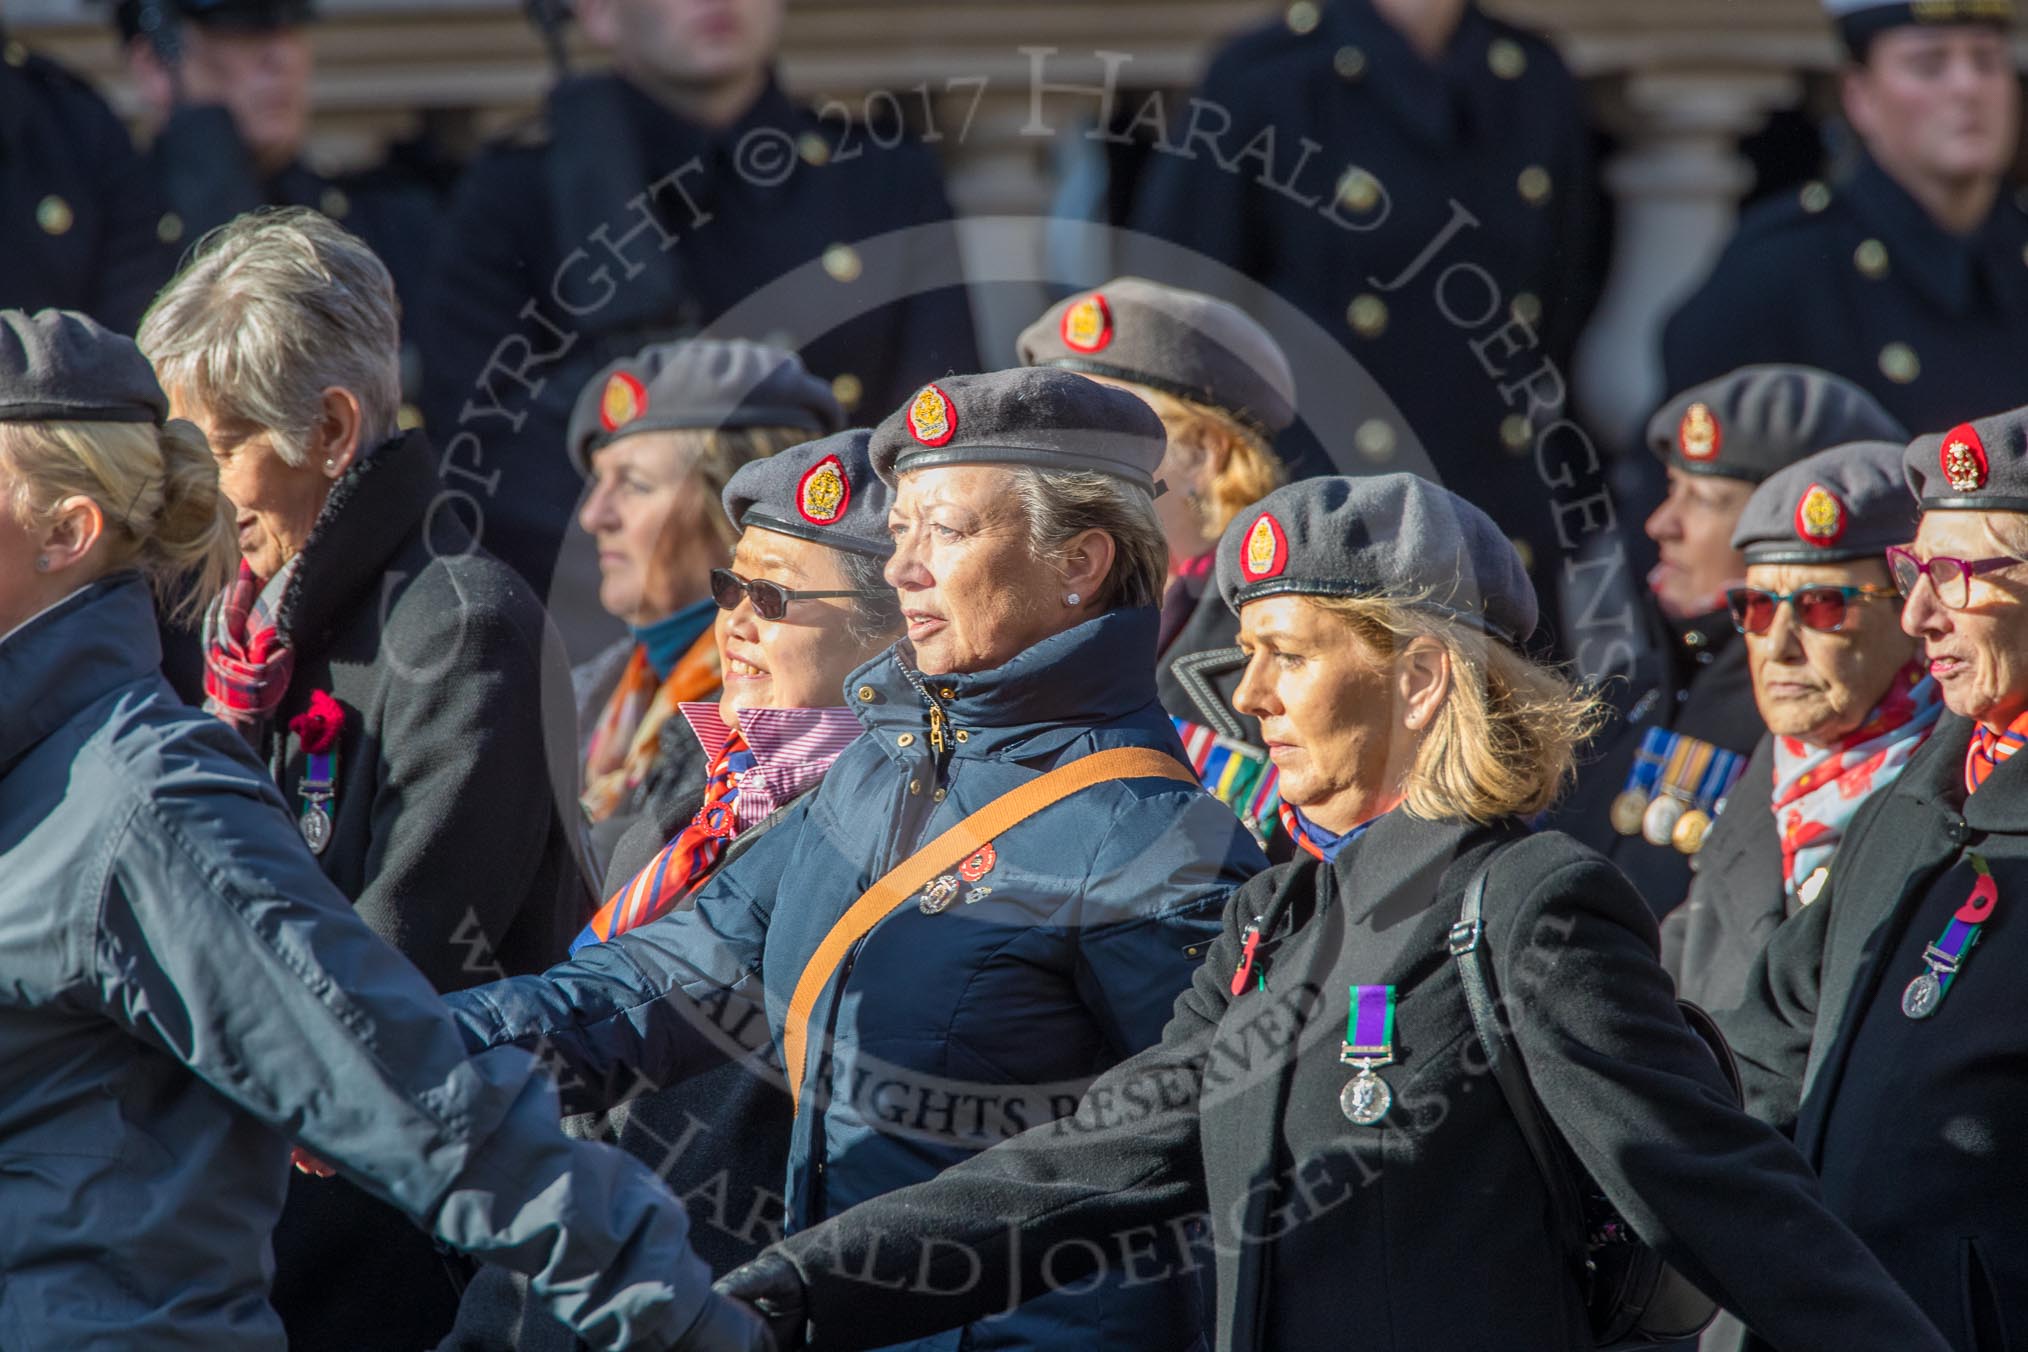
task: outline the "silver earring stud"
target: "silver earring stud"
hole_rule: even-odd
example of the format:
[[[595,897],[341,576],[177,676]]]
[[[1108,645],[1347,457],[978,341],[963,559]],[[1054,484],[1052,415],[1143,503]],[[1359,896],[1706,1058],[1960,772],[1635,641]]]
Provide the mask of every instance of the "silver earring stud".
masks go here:
[[[324,471],[329,474],[335,471],[335,459],[327,459],[324,463]]]
[[[39,556],[36,561],[35,567],[38,572],[47,572],[50,566],[50,562],[48,556]]]
[[[1081,597],[1079,593],[1071,592],[1065,598],[1065,605],[1073,607],[1081,603]]]

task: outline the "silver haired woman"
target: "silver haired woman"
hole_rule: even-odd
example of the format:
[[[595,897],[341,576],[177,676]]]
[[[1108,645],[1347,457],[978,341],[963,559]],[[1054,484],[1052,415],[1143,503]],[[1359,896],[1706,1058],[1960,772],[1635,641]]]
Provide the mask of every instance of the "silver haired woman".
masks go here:
[[[592,905],[575,857],[570,682],[538,601],[511,571],[476,547],[472,495],[447,490],[428,439],[397,427],[399,342],[394,294],[386,269],[363,243],[313,211],[289,210],[248,215],[207,237],[147,315],[139,337],[178,414],[204,430],[235,513],[241,562],[206,623],[206,707],[242,733],[274,777],[324,872],[369,924],[446,991],[559,959]],[[401,1217],[342,1182],[301,1178],[276,1239],[276,1298],[296,1347],[428,1346],[452,1327],[457,1291],[429,1242]],[[408,1294],[397,1306],[361,1298],[398,1283]]]

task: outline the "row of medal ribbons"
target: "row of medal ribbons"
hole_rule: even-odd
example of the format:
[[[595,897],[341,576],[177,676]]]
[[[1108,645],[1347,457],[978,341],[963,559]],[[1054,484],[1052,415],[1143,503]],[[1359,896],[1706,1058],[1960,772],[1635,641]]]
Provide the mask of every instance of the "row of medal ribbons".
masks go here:
[[[1610,807],[1613,829],[1625,836],[1639,835],[1657,847],[1673,847],[1688,856],[1697,853],[1745,764],[1746,756],[1662,727],[1649,728],[1625,785]]]

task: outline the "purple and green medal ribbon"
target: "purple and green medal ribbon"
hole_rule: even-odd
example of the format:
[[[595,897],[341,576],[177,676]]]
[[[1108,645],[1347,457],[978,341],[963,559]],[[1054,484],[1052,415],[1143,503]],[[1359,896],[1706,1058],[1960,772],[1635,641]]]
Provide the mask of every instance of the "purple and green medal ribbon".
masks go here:
[[[1925,952],[1925,960],[1937,979],[1939,1000],[1947,993],[1965,957],[1978,940],[1983,926],[1991,917],[1993,906],[1997,901],[1997,890],[1991,883],[1990,869],[1981,856],[1974,854],[1968,857],[1971,866],[1981,881],[1975,885],[1972,894],[1953,916],[1940,936]],[[1975,904],[1983,899],[1989,902],[1982,910]],[[1966,919],[1966,911],[1971,911],[1978,919]]]
[[[335,783],[335,752],[328,749],[321,752],[306,752],[305,772],[301,782],[306,798],[306,804],[320,801],[310,795],[321,791],[326,798]]]
[[[1357,985],[1348,987],[1350,996],[1346,1038],[1341,1054],[1341,1061],[1348,1062],[1391,1060],[1396,1007],[1396,991],[1393,985]]]

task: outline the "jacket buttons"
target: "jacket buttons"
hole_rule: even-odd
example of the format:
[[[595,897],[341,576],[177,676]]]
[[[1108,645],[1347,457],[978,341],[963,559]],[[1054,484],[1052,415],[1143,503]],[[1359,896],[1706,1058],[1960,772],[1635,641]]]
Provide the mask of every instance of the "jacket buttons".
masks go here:
[[[1527,58],[1525,50],[1516,42],[1504,38],[1493,41],[1488,50],[1488,64],[1493,73],[1501,79],[1510,80],[1518,79],[1527,69]]]
[[[1823,182],[1813,180],[1802,188],[1799,195],[1800,204],[1806,213],[1817,214],[1828,208],[1831,203],[1833,194],[1829,186]]]
[[[1367,68],[1367,58],[1362,49],[1355,45],[1346,45],[1339,48],[1333,56],[1333,69],[1339,78],[1347,82],[1356,82],[1362,78]]]
[[[918,795],[920,792],[920,780],[912,780],[909,782],[908,791],[910,795]]]
[[[1911,384],[1920,374],[1920,362],[1916,353],[1908,344],[1901,342],[1891,342],[1882,349],[1878,361],[1882,373],[1897,384]]]
[[[1858,246],[1854,254],[1854,265],[1863,276],[1876,280],[1886,276],[1890,268],[1889,252],[1879,239],[1869,238]]]
[[[858,252],[849,245],[839,243],[827,247],[822,254],[822,265],[825,272],[837,282],[848,284],[857,280],[862,274],[863,264]]]
[[[1347,312],[1347,322],[1359,336],[1366,338],[1377,338],[1385,331],[1389,318],[1388,307],[1380,297],[1367,293],[1361,293],[1350,302]]]
[[[1539,165],[1530,165],[1522,171],[1517,180],[1517,189],[1523,201],[1531,206],[1541,206],[1547,203],[1553,194],[1553,181],[1548,170]]]
[[[37,223],[46,234],[53,236],[62,236],[71,229],[75,219],[73,209],[62,196],[51,195],[42,199],[37,208],[36,215]]]
[[[913,746],[916,739],[913,733],[903,733],[897,739],[897,744],[899,747],[906,748]]]
[[[1361,423],[1354,435],[1355,446],[1359,453],[1368,460],[1377,463],[1384,463],[1393,457],[1397,441],[1395,429],[1384,419],[1374,418]]]
[[[941,803],[947,797],[947,790],[943,788],[938,788],[933,792],[932,796],[934,802]]]
[[[951,700],[956,698],[954,689],[947,687],[943,687],[938,692],[940,698],[946,700]]]
[[[1290,31],[1300,36],[1307,35],[1317,29],[1321,16],[1318,6],[1310,0],[1296,0],[1285,11],[1284,20]]]
[[[968,731],[960,729],[954,733],[955,740],[961,744],[968,742],[969,738]]]
[[[1517,456],[1524,454],[1529,450],[1534,439],[1532,426],[1527,416],[1520,414],[1510,414],[1501,421],[1500,438],[1508,452]]]
[[[839,375],[832,380],[831,387],[834,399],[848,412],[856,408],[864,396],[864,387],[862,379],[849,371]]]
[[[1972,830],[1964,819],[1960,818],[1952,821],[1947,828],[1947,836],[1953,844],[1961,846],[1966,844],[1970,841],[1973,834]]]
[[[872,702],[876,696],[872,686],[863,684],[856,691],[858,699],[863,702]]]

